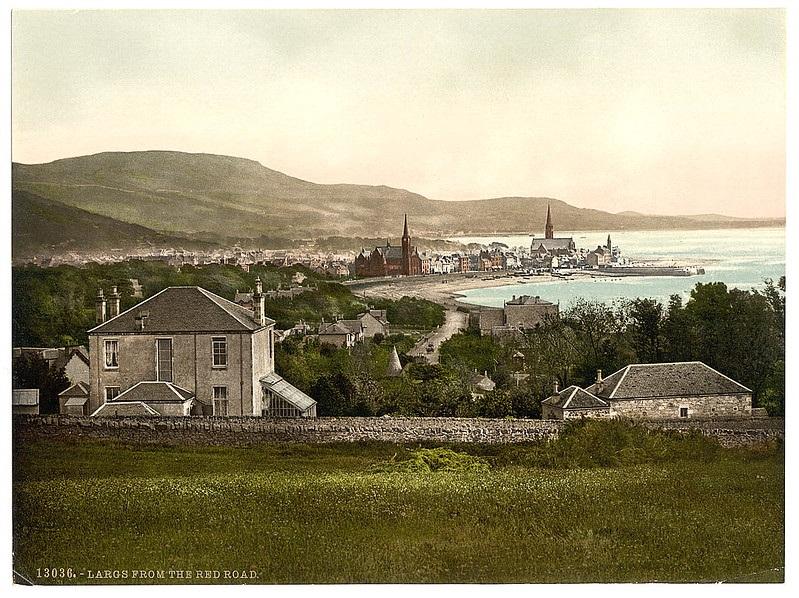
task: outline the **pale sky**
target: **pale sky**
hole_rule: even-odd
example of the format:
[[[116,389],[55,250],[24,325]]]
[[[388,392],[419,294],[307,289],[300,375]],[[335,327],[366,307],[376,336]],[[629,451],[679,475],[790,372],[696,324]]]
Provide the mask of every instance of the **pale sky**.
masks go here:
[[[14,12],[12,34],[13,161],[35,163],[96,152],[165,149],[241,156],[296,177],[320,183],[382,184],[409,189],[434,199],[461,200],[515,195],[556,197],[579,207],[667,214],[721,213],[736,216],[785,216],[785,19],[783,10],[559,10],[479,11],[150,11]]]

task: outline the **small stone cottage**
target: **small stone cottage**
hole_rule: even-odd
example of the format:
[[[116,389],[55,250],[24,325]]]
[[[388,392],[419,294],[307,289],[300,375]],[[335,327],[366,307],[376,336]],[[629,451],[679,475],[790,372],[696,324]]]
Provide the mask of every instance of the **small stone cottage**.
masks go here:
[[[643,364],[632,364],[603,379],[600,370],[595,383],[585,389],[575,386],[559,391],[555,388],[553,395],[542,401],[542,419],[566,419],[584,417],[602,418],[617,417],[652,420],[685,419],[708,419],[752,416],[752,391],[702,362],[686,362]]]

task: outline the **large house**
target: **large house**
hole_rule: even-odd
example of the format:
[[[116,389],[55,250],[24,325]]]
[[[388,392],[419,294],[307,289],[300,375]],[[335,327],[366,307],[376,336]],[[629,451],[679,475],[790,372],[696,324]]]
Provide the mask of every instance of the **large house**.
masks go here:
[[[88,331],[90,364],[89,396],[86,411],[96,416],[134,415],[295,416],[315,416],[315,402],[274,373],[274,321],[264,315],[264,296],[260,280],[256,280],[252,311],[199,287],[169,287],[120,314],[118,293],[111,293],[110,318],[106,320],[106,300],[100,290],[96,303],[97,326]]]
[[[477,312],[477,322],[481,335],[506,336],[515,331],[528,330],[533,329],[550,319],[557,319],[559,312],[559,306],[554,303],[544,300],[537,296],[522,295],[518,297],[514,295],[512,299],[504,302],[503,308],[489,307],[481,307]]]
[[[594,384],[584,389],[576,386],[571,386],[559,392],[555,385],[555,392],[542,402],[542,419],[567,419],[583,417],[601,418],[618,417],[652,420],[735,418],[752,416],[752,391],[702,362],[686,362],[643,364],[631,364],[603,379],[599,370]]]
[[[423,274],[422,259],[419,255],[416,247],[412,246],[408,228],[407,215],[405,215],[404,226],[401,247],[391,246],[388,239],[385,246],[375,248],[367,255],[363,249],[356,257],[354,263],[355,275],[365,277],[412,275],[418,275]]]

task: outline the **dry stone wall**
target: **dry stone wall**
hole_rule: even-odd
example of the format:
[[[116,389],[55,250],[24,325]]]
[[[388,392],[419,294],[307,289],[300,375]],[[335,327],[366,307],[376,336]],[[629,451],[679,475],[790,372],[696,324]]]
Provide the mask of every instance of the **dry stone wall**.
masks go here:
[[[532,442],[555,438],[564,424],[560,421],[539,420],[387,417],[365,418],[272,419],[255,417],[136,417],[98,418],[58,415],[14,415],[13,432],[16,440],[38,438],[111,440],[133,444],[220,446],[244,446],[266,442],[330,443],[336,442],[377,441],[401,443],[435,442],[440,443],[472,442],[494,444]],[[704,434],[716,437],[727,446],[754,444],[784,437],[784,420],[775,418],[745,420],[650,422],[645,424],[652,428],[684,431],[699,430]]]

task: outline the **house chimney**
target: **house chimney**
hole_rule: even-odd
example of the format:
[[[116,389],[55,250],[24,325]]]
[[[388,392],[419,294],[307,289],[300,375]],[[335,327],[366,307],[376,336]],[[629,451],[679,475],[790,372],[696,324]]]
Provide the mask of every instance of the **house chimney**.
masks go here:
[[[601,369],[597,369],[596,382],[596,392],[600,394],[603,390],[604,386]]]
[[[555,379],[553,383],[553,394],[558,394],[559,390],[559,383],[557,379]]]
[[[253,301],[254,319],[258,324],[263,325],[265,324],[265,319],[264,308],[265,310],[264,296],[262,290],[262,283],[259,276],[257,277],[255,291],[253,295]]]
[[[96,299],[96,322],[98,325],[103,323],[106,318],[106,301],[102,289],[99,289]]]
[[[109,312],[108,317],[112,318],[120,314],[120,302],[121,298],[117,286],[113,286],[111,293],[109,297],[110,300],[108,304]]]

